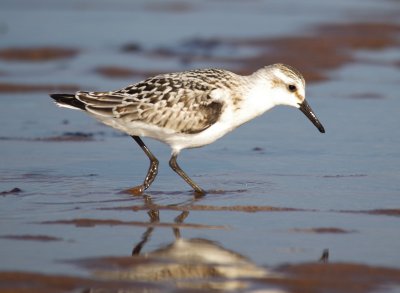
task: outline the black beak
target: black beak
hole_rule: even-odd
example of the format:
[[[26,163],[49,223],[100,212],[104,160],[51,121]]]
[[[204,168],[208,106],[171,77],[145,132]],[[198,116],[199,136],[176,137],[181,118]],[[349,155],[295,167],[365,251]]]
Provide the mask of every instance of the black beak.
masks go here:
[[[300,105],[300,108],[299,108],[308,118],[318,129],[321,133],[325,133],[325,129],[324,128],[318,119],[309,105],[305,99]]]

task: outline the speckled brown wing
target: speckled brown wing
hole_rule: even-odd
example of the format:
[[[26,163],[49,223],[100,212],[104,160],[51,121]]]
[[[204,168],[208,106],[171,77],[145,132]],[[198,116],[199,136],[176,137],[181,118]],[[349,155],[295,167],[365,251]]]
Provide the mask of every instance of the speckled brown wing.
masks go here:
[[[221,114],[223,107],[223,102],[213,99],[212,93],[217,87],[216,83],[218,79],[211,77],[207,80],[198,78],[196,72],[194,71],[181,74],[173,74],[157,76],[115,92],[79,92],[76,97],[81,101],[86,104],[86,110],[96,115],[112,117],[116,119],[121,119],[127,125],[138,121],[157,126],[174,130],[179,133],[198,133],[209,127],[216,122]],[[213,84],[212,80],[216,80]]]

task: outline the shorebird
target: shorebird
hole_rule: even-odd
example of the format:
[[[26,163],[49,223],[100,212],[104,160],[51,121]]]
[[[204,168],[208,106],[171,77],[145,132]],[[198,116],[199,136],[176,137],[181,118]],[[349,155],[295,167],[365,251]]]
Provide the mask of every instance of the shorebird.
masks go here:
[[[218,69],[203,69],[157,75],[137,83],[115,91],[99,92],[79,91],[73,94],[49,94],[59,106],[82,110],[103,123],[130,135],[142,149],[150,161],[150,166],[143,183],[129,190],[135,194],[141,194],[150,186],[156,177],[159,163],[157,159],[144,143],[140,137],[149,137],[168,144],[172,150],[169,162],[170,167],[192,187],[196,194],[201,195],[207,193],[187,175],[180,167],[177,162],[177,156],[183,149],[199,147],[210,144],[241,125],[264,113],[277,105],[286,105],[300,109],[318,129],[322,134],[326,131],[305,99],[305,80],[299,71],[290,66],[282,64],[273,64],[262,68],[247,76],[242,76],[226,70]]]

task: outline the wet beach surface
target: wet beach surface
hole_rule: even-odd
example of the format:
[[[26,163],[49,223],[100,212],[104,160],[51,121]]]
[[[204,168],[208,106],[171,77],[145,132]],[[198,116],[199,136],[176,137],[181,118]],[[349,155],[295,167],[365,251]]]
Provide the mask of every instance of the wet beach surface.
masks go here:
[[[309,1],[301,5],[290,0],[273,3],[266,1],[162,1],[150,3],[146,1],[39,1],[35,2],[5,0],[0,6],[0,292],[176,292],[226,290],[253,292],[400,292],[400,129],[400,38],[399,3],[395,1],[339,1],[328,3]],[[57,108],[47,93],[116,89],[158,73],[209,67],[220,67],[247,75],[262,66],[278,62],[293,65],[303,72],[307,82],[307,99],[328,132],[322,136],[299,110],[278,106],[211,145],[198,149],[183,151],[179,158],[182,168],[210,194],[197,199],[183,180],[168,168],[169,147],[155,141],[143,139],[160,161],[160,170],[156,180],[143,196],[133,196],[122,192],[142,182],[148,167],[148,160],[132,139],[99,123],[80,112]]]

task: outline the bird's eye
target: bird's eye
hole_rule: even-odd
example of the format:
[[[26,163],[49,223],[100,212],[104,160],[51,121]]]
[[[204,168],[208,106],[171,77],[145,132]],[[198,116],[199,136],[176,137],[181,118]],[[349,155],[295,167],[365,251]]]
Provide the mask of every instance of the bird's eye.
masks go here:
[[[288,90],[291,92],[295,92],[297,89],[298,88],[294,85],[290,84],[289,86],[288,84]]]

